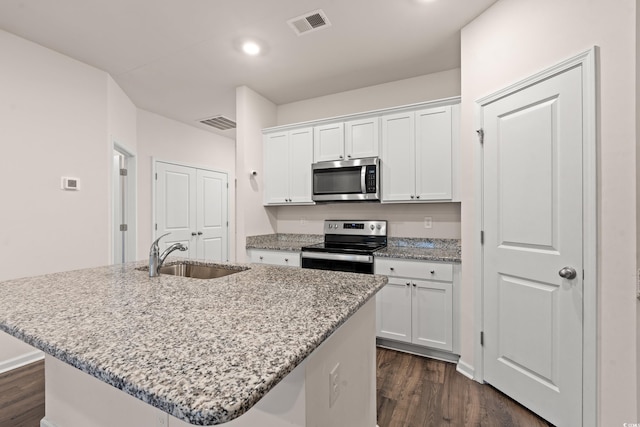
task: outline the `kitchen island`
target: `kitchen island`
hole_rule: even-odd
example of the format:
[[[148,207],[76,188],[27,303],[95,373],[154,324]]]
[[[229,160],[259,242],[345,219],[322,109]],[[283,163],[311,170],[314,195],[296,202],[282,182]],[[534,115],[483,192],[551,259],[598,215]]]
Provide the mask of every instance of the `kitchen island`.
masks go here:
[[[46,352],[46,415],[43,425],[66,427],[85,425],[147,425],[151,426],[210,425],[226,423],[231,427],[250,425],[332,425],[375,426],[375,314],[373,296],[387,283],[387,277],[261,265],[220,264],[225,268],[245,270],[220,278],[205,280],[164,275],[150,279],[142,263],[131,263],[0,282],[0,329]]]

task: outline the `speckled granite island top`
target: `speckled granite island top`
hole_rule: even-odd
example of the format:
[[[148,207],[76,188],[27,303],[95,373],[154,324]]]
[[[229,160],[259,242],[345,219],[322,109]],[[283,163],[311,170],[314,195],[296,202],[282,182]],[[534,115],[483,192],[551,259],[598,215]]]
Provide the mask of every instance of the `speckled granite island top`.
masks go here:
[[[197,425],[221,424],[242,415],[301,362],[333,332],[382,288],[387,281],[387,277],[250,264],[250,269],[217,279],[203,280],[164,275],[150,279],[147,272],[135,269],[145,263],[132,263],[124,266],[103,267],[0,282],[0,329],[87,373],[176,417]]]

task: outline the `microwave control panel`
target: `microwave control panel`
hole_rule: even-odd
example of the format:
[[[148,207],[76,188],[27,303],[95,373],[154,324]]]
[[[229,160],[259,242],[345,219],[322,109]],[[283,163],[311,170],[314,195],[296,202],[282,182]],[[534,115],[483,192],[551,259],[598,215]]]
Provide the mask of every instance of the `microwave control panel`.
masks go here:
[[[376,167],[377,166],[373,165],[366,166],[365,177],[366,193],[377,193],[377,180]]]

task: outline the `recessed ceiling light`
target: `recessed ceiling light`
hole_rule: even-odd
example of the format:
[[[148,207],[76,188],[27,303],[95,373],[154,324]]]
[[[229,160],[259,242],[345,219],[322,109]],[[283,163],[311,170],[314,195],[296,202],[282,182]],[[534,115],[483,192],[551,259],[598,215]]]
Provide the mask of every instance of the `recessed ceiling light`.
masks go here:
[[[242,50],[245,54],[253,56],[257,55],[261,52],[261,48],[259,44],[254,41],[245,41],[242,45]]]

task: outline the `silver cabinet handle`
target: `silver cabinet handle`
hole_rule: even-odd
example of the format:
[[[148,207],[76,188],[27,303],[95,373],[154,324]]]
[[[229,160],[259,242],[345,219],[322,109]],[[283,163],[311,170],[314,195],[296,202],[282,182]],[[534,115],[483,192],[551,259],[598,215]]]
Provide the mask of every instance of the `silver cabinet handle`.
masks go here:
[[[195,232],[191,232],[192,237],[193,236],[196,236],[198,234]]]
[[[567,279],[572,279],[576,278],[577,274],[576,270],[574,268],[570,267],[563,267],[559,272],[560,277]]]
[[[199,236],[203,234],[203,232],[199,231],[197,233],[198,237]]]

